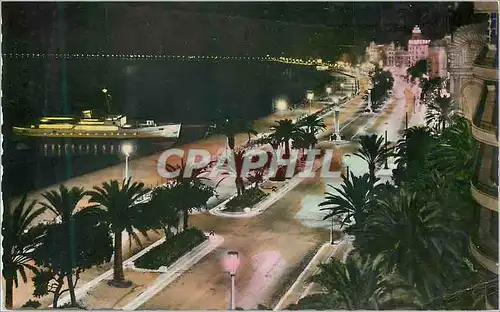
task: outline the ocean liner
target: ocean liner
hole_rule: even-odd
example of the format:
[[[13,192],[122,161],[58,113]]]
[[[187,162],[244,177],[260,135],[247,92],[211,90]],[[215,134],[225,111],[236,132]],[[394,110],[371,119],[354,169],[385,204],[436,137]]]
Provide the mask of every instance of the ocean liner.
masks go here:
[[[91,109],[82,112],[82,117],[63,116],[49,117],[43,117],[35,124],[24,127],[20,126],[14,126],[13,131],[15,135],[34,137],[55,138],[75,138],[90,139],[94,138],[103,139],[136,139],[143,138],[150,139],[154,138],[175,139],[179,137],[181,129],[181,124],[171,123],[158,124],[153,120],[138,121],[128,122],[127,116],[118,114],[96,117]]]

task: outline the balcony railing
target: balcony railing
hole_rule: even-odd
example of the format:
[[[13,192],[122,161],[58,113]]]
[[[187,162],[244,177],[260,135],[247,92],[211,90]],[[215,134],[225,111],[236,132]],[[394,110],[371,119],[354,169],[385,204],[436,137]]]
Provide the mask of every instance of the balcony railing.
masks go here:
[[[477,127],[486,131],[488,131],[496,134],[497,139],[498,137],[498,122],[497,118],[498,110],[498,102],[495,101],[493,109],[493,112],[491,120],[483,119],[483,116],[486,105],[492,105],[487,102],[488,90],[486,85],[485,85],[482,92],[480,101],[476,109],[476,111],[472,119],[473,124]]]
[[[487,194],[496,198],[498,198],[498,186],[480,181],[477,170],[476,173],[473,177],[471,182],[477,189]]]
[[[484,47],[480,52],[476,58],[474,62],[474,66],[475,65],[488,68],[497,68],[498,66],[498,60],[497,53],[492,53],[488,56],[489,49],[488,47]]]
[[[492,242],[492,244],[485,243],[482,239],[476,236],[472,236],[474,237],[471,237],[471,243],[476,247],[477,251],[493,261],[498,262],[498,248],[493,248],[492,245],[498,246],[498,243]]]
[[[494,123],[482,120],[480,120],[478,125],[475,125],[478,127],[483,130],[489,131],[492,132],[496,132],[497,128],[497,127]]]

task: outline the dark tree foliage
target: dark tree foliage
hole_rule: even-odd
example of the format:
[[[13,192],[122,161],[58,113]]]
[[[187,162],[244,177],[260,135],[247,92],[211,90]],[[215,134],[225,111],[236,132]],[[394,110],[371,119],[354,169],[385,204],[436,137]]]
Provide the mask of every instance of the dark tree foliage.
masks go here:
[[[93,190],[86,193],[90,196],[89,202],[99,209],[95,211],[96,215],[100,216],[100,220],[104,220],[108,226],[108,230],[114,235],[114,251],[113,284],[123,286],[129,283],[125,281],[123,267],[122,238],[122,234],[125,230],[129,236],[129,249],[133,239],[139,246],[143,246],[137,232],[138,230],[142,235],[147,236],[147,231],[149,228],[143,215],[144,211],[148,207],[147,203],[141,200],[150,190],[144,186],[143,182],[132,182],[130,178],[119,183],[116,179],[102,183],[102,186],[94,186]]]
[[[407,69],[408,74],[412,76],[412,78],[422,78],[423,74],[427,72],[428,71],[428,67],[427,60],[419,60],[411,67]]]
[[[372,105],[371,109],[374,110],[379,108],[384,100],[386,99],[389,91],[393,88],[394,82],[392,75],[389,71],[384,71],[379,69],[377,64],[375,71],[372,74],[371,78],[373,87],[371,91],[371,99]]]
[[[69,275],[74,276],[74,281],[73,286],[76,286],[81,273],[85,270],[97,265],[110,261],[113,251],[113,247],[107,224],[98,220],[98,214],[95,208],[87,208],[75,215],[75,221],[74,250],[69,250],[69,237],[66,226],[61,223],[55,223],[46,226],[43,241],[34,251],[34,255],[35,263],[43,269],[33,278],[35,288],[34,295],[40,297],[52,292],[53,296],[53,307],[57,307],[58,300],[62,294],[69,290],[69,288],[63,289],[65,282],[65,278]],[[75,256],[72,268],[68,268],[67,263],[71,261],[73,252]]]
[[[13,309],[13,287],[18,287],[19,283],[18,274],[26,284],[27,280],[26,269],[35,273],[39,270],[32,265],[33,253],[34,248],[40,244],[43,238],[43,229],[39,226],[34,226],[34,222],[43,214],[45,208],[39,208],[34,200],[26,206],[27,199],[27,195],[24,195],[16,206],[12,206],[9,197],[4,197],[4,204],[2,218],[2,252],[2,275],[5,280],[5,304],[8,309]]]

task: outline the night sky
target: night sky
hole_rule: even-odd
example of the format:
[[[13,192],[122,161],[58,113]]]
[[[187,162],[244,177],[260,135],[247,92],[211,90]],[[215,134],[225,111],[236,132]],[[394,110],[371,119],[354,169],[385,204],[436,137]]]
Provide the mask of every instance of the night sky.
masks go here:
[[[104,3],[87,2],[83,3],[2,3],[3,52],[57,52],[162,53],[207,55],[280,55],[334,59],[344,53],[361,53],[368,42],[374,40],[381,43],[392,41],[406,42],[414,25],[419,24],[424,34],[431,39],[442,38],[447,31],[471,22],[473,18],[473,3],[435,2],[430,3],[390,2],[383,3],[367,2],[346,3],[302,2],[265,2],[243,3],[239,2],[203,3]]]

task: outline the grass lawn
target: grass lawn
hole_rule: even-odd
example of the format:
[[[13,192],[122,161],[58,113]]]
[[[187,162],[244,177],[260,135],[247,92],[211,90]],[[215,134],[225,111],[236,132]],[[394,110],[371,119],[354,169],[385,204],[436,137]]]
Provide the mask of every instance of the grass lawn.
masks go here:
[[[150,269],[154,270],[159,269],[162,265],[167,267],[191,250],[200,244],[204,242],[207,238],[203,232],[196,228],[190,228],[168,239],[160,245],[152,249],[147,253],[135,261],[134,264],[137,268]]]
[[[251,207],[259,202],[268,195],[268,194],[263,191],[260,188],[257,187],[246,190],[243,195],[237,196],[231,199],[226,205],[224,211],[231,212],[243,212],[246,207]]]

